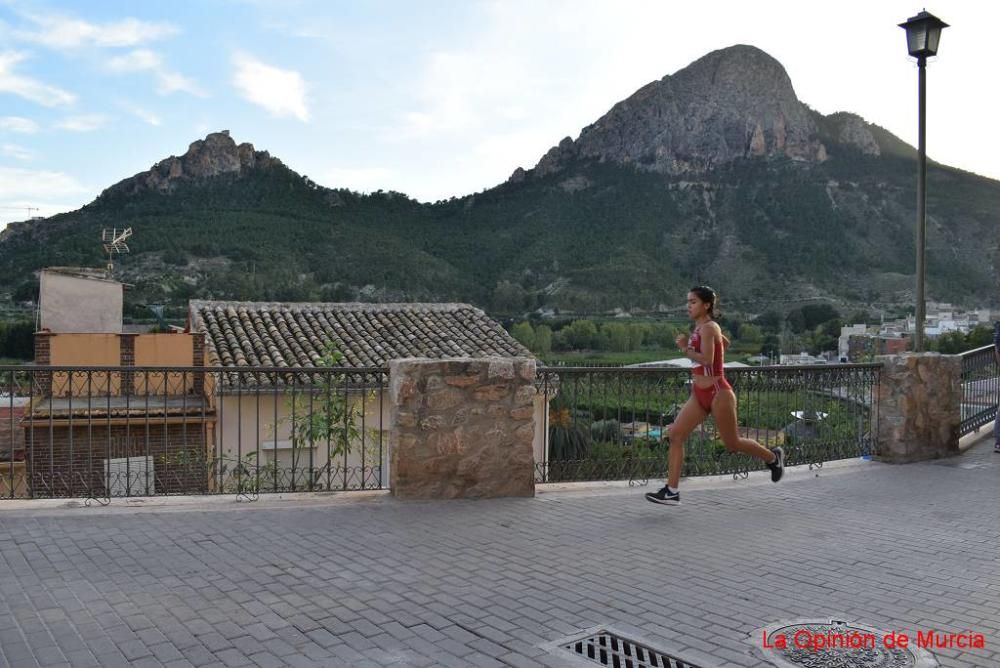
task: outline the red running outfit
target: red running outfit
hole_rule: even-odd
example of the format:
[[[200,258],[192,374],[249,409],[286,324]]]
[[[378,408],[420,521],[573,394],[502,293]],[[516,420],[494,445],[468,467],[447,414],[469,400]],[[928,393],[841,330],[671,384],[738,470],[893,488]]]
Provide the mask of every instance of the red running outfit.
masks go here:
[[[721,338],[717,338],[714,344],[714,351],[713,362],[711,366],[700,364],[695,365],[692,370],[694,376],[714,376],[718,378],[713,385],[703,388],[692,382],[693,394],[699,404],[706,412],[710,413],[713,399],[720,391],[733,388],[724,376],[724,346]],[[698,353],[702,353],[700,326],[695,329],[689,340],[689,348]]]

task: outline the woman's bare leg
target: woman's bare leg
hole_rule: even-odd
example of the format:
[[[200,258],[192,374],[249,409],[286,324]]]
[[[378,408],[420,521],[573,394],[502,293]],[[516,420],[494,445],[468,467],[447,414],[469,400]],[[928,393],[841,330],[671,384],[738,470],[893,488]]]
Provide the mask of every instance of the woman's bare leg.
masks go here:
[[[736,399],[733,391],[728,389],[719,391],[713,401],[712,411],[721,439],[728,450],[737,451],[761,459],[767,463],[773,463],[776,458],[775,454],[755,440],[739,436],[737,422]]]
[[[678,487],[684,460],[684,444],[691,432],[705,420],[707,413],[692,395],[685,404],[669,428],[669,434],[670,442],[668,460],[668,475],[667,486],[676,491]]]

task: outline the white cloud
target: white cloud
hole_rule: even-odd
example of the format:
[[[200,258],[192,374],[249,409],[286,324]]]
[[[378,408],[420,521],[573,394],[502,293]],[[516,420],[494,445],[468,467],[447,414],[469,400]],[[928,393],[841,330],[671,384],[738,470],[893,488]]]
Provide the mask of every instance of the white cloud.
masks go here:
[[[394,170],[380,167],[367,167],[363,168],[334,168],[326,171],[318,182],[325,186],[332,188],[344,188],[361,192],[372,192],[380,189],[385,190],[392,189],[388,181],[395,176]]]
[[[0,54],[0,92],[5,92],[17,95],[33,102],[50,107],[73,104],[77,96],[64,90],[29,77],[19,75],[14,72],[15,65],[27,58],[26,54],[8,51]]]
[[[162,121],[159,115],[144,108],[128,102],[119,102],[119,106],[126,111],[152,126],[156,127],[161,125]]]
[[[175,92],[185,92],[205,98],[206,94],[195,81],[169,69],[164,65],[162,57],[157,53],[148,49],[136,49],[126,54],[113,57],[108,61],[107,66],[111,71],[119,73],[152,72],[158,81],[158,92],[165,95]]]
[[[50,200],[73,194],[82,194],[89,191],[73,177],[62,172],[42,171],[0,166],[0,191],[6,199],[22,199],[29,202],[38,199]]]
[[[0,148],[0,155],[1,155],[23,161],[30,160],[34,157],[34,153],[30,149],[14,144],[3,144]]]
[[[99,129],[105,125],[109,119],[105,116],[101,114],[84,115],[68,117],[61,121],[56,123],[56,127],[61,129],[79,132],[87,132]]]
[[[125,54],[111,58],[108,62],[108,68],[115,72],[135,72],[147,70],[155,70],[162,67],[162,59],[157,53],[147,49],[137,49]]]
[[[0,117],[0,131],[8,131],[23,134],[32,134],[38,131],[38,125],[35,121],[21,117],[11,116],[6,117]]]
[[[263,108],[275,117],[293,117],[304,122],[309,121],[309,112],[306,101],[306,85],[300,73],[293,70],[285,70],[265,64],[246,54],[237,53],[232,57],[235,68],[233,84],[247,100]]]
[[[185,92],[200,97],[207,97],[207,94],[195,81],[175,72],[163,70],[157,73],[159,81],[158,90],[161,94],[167,94],[175,92]]]
[[[25,14],[27,18],[36,24],[38,30],[19,30],[14,33],[20,39],[54,49],[61,50],[91,46],[100,47],[128,47],[172,36],[179,32],[177,28],[171,24],[163,22],[148,22],[131,18],[99,24],[57,14]]]

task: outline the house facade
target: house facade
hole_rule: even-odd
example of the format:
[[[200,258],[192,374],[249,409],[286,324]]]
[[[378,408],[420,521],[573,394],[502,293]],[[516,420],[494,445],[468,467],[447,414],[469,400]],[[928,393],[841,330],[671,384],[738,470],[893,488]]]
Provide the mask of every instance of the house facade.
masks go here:
[[[481,310],[466,304],[283,303],[192,301],[189,307],[189,329],[205,336],[206,364],[234,370],[232,374],[220,373],[216,450],[227,462],[251,463],[240,470],[261,480],[261,488],[288,489],[316,489],[373,487],[388,483],[388,433],[392,428],[388,397],[388,380],[381,372],[393,358],[443,358],[534,357],[531,353]],[[334,429],[321,438],[303,438],[298,424],[324,410],[323,396],[341,396],[343,404],[333,408],[351,427]],[[543,461],[545,400],[535,396],[535,461]],[[318,374],[288,376],[282,369],[319,369]],[[335,349],[340,359],[331,367],[323,357]]]
[[[204,344],[202,335],[181,332],[140,334],[123,333],[120,320],[122,284],[82,273],[54,272],[56,279],[47,281],[42,289],[40,306],[46,328],[35,334],[35,365],[44,369],[31,370],[30,398],[20,421],[25,480],[31,496],[88,496],[99,497],[208,492],[212,482],[205,463],[211,461],[215,414],[211,379],[195,369],[204,365]],[[164,367],[185,367],[184,371],[168,371]],[[117,328],[110,324],[117,317]]]

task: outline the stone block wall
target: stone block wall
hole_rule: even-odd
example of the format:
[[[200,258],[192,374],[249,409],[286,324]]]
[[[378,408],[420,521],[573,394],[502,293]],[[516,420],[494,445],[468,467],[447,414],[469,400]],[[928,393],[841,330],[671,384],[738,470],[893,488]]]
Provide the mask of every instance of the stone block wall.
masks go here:
[[[532,446],[534,434],[535,361],[527,358],[462,358],[445,360],[403,359],[390,362],[390,424],[394,425],[390,438],[390,486],[394,496],[406,498],[459,498],[534,496],[534,460]]]
[[[879,412],[878,459],[889,463],[905,463],[958,455],[959,430],[961,415],[962,388],[961,383],[961,360],[959,356],[933,353],[880,356],[876,359],[883,364],[878,391]]]

